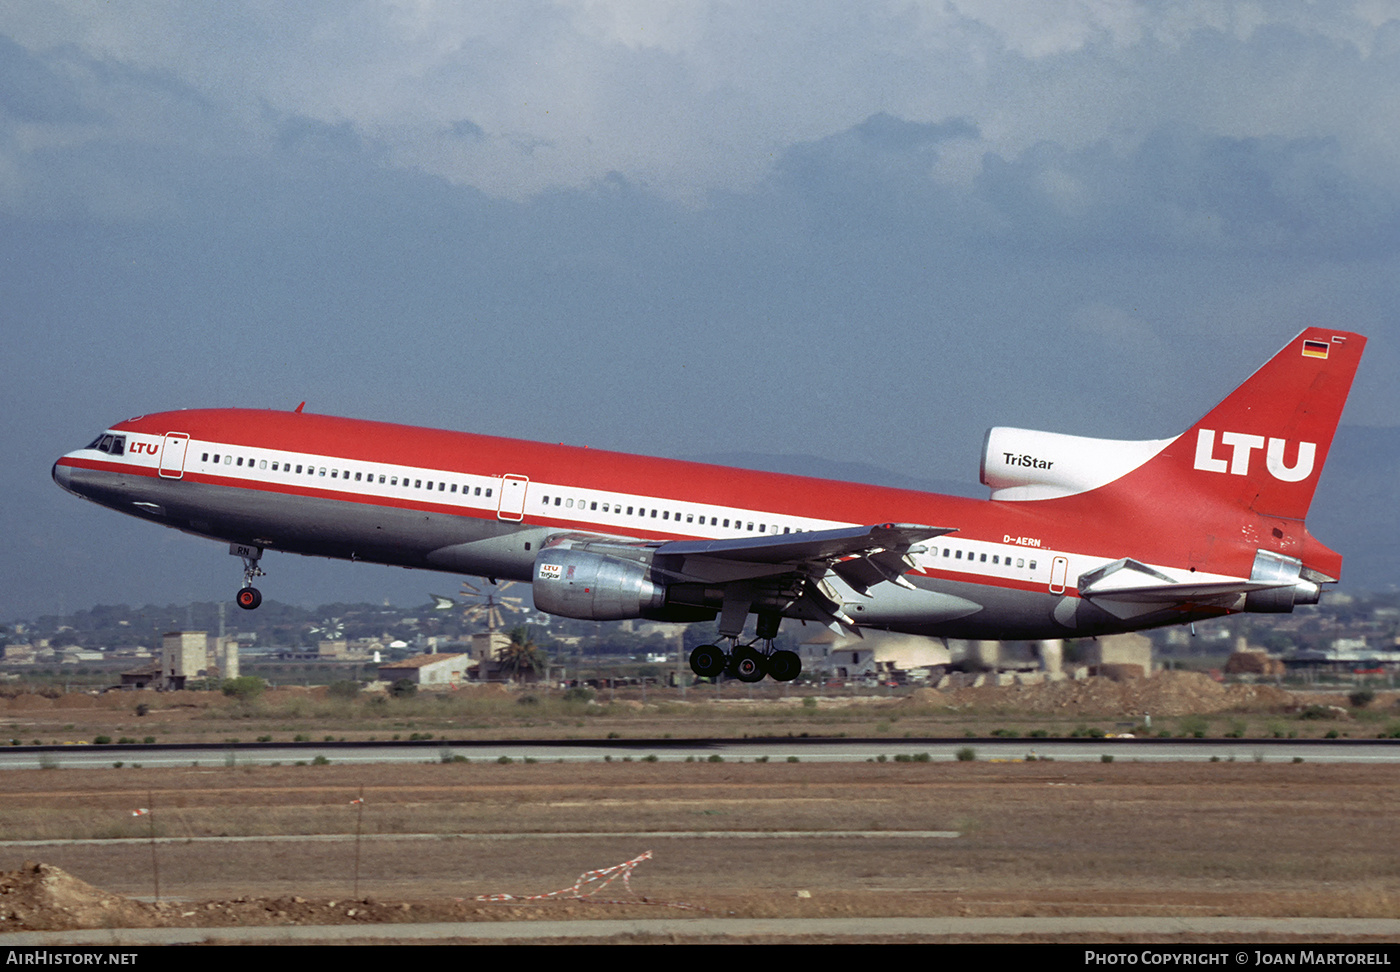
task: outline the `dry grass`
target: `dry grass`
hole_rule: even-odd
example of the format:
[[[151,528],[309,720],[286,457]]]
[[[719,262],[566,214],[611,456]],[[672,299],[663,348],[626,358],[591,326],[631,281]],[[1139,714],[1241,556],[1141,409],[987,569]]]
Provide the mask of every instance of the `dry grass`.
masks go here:
[[[8,838],[145,836],[148,819],[129,816],[135,806],[153,805],[159,832],[175,838],[286,834],[352,834],[356,821],[350,801],[365,788],[362,885],[376,895],[430,896],[553,891],[584,870],[620,862],[651,848],[657,855],[638,876],[645,894],[689,900],[743,899],[750,914],[800,913],[794,891],[808,888],[830,909],[838,899],[855,914],[1260,914],[1400,918],[1400,826],[1391,812],[1400,793],[1400,767],[1305,764],[707,764],[613,762],[592,764],[425,764],[401,766],[7,772],[0,827]],[[347,893],[354,841],[162,844],[158,849],[164,893],[197,897]],[[130,895],[149,892],[150,847],[140,840],[34,849],[3,846],[5,869],[35,855],[99,886]],[[723,837],[734,831],[799,831],[797,838]],[[704,832],[712,837],[637,838],[642,831]],[[961,830],[956,840],[916,838],[911,830]],[[439,834],[440,840],[384,841],[380,834]],[[847,829],[888,834],[863,839],[831,835]],[[519,835],[516,840],[476,839],[484,835]]]

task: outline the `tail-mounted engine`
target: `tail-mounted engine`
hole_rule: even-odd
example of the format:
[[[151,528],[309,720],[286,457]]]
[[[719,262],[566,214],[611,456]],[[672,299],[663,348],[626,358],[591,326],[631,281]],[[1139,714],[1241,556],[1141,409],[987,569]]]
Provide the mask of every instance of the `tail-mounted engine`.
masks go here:
[[[986,433],[981,469],[981,481],[994,490],[990,499],[1002,501],[1032,500],[1071,495],[1100,487],[1137,468],[1162,451],[1173,440],[1109,440],[997,426]]]

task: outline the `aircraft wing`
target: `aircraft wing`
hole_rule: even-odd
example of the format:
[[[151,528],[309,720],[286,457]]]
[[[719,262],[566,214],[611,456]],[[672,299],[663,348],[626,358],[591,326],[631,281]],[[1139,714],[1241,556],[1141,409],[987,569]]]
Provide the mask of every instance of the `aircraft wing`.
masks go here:
[[[642,541],[582,534],[562,534],[548,539],[550,544],[566,542],[575,547],[625,556],[647,553],[652,571],[672,582],[714,585],[724,588],[725,611],[742,619],[755,595],[755,585],[776,579],[788,589],[791,603],[806,602],[812,616],[837,621],[854,630],[855,623],[841,611],[842,596],[825,580],[832,573],[861,594],[884,580],[913,590],[902,574],[915,567],[912,557],[920,542],[955,531],[955,529],[912,524],[883,524],[776,535],[763,535],[717,540]]]
[[[953,532],[953,528],[887,523],[876,525],[780,535],[755,536],[718,540],[668,541],[655,548],[658,556],[678,555],[688,558],[710,558],[727,561],[790,567],[821,562],[832,563],[850,557],[865,557],[882,551],[899,550],[906,552],[918,542]]]

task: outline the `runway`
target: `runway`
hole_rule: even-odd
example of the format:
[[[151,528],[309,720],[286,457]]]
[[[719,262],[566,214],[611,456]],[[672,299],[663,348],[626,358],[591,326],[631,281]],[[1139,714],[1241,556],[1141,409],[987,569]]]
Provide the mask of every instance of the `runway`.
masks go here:
[[[290,765],[322,759],[341,764],[381,764],[468,761],[506,762],[689,761],[783,762],[954,761],[969,748],[977,761],[1047,760],[1073,762],[1121,760],[1139,762],[1188,762],[1195,761],[1365,763],[1400,763],[1400,740],[1360,739],[1308,740],[1244,739],[1006,739],[1002,738],[848,739],[781,737],[763,739],[478,741],[270,743],[143,745],[26,746],[0,749],[0,770],[46,768],[107,768],[119,761],[149,767],[263,765]]]

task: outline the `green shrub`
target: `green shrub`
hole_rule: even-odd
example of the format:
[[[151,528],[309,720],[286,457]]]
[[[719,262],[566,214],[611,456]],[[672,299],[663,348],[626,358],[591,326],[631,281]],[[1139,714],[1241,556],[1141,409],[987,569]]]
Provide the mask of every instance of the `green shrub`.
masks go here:
[[[976,757],[976,753],[974,747],[966,746],[957,750],[955,755],[956,761],[975,761]]]
[[[237,678],[225,679],[221,684],[221,690],[225,696],[236,698],[242,701],[252,701],[262,694],[267,686],[264,680],[255,676],[241,676]]]

